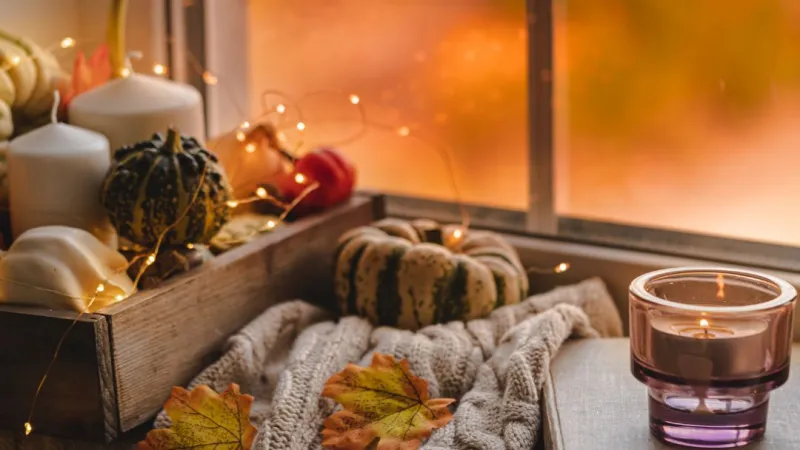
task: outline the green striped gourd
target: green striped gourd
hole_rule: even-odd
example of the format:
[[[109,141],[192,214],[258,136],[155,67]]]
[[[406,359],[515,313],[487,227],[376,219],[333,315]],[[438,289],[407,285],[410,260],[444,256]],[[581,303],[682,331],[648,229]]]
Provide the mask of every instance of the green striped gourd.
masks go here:
[[[101,200],[112,222],[120,236],[142,246],[151,247],[156,244],[159,237],[169,226],[176,224],[166,235],[163,245],[185,245],[191,243],[207,243],[230,218],[230,207],[226,204],[232,198],[231,189],[215,155],[202,147],[196,139],[182,136],[175,130],[170,129],[165,138],[156,133],[152,139],[121,148],[115,152],[113,162],[102,187]]]
[[[397,219],[384,219],[372,225],[356,228],[346,233],[340,238],[335,258],[335,290],[342,312],[368,317],[373,323],[414,330],[431,324],[483,317],[498,307],[519,302],[527,296],[528,278],[515,250],[500,235],[485,231],[468,231],[458,238],[453,237],[457,226],[441,226],[430,220],[408,222]]]

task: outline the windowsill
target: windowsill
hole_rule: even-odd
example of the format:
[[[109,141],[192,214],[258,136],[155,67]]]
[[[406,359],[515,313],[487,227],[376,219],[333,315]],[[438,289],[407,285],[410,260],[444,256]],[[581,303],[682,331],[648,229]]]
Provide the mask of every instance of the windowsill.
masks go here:
[[[713,261],[678,257],[646,252],[618,249],[607,247],[516,235],[506,235],[507,239],[517,248],[524,267],[539,267],[546,271],[562,262],[570,263],[570,269],[562,274],[548,273],[535,273],[531,275],[531,293],[538,293],[550,290],[556,286],[572,284],[591,277],[600,277],[605,283],[619,311],[624,323],[628,321],[628,289],[631,281],[636,277],[649,271],[678,266],[720,266],[746,268],[748,267],[718,263]],[[784,279],[800,290],[800,274],[756,268],[756,269]],[[800,342],[800,321],[795,320],[795,341]]]

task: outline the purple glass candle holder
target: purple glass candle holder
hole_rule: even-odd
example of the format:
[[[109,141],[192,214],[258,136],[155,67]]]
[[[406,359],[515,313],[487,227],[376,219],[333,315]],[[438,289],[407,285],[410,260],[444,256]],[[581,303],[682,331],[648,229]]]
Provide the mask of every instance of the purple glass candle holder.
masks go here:
[[[778,278],[746,270],[718,268],[677,268],[652,272],[636,278],[630,286],[630,325],[632,374],[649,388],[650,429],[653,435],[665,442],[696,448],[727,448],[745,445],[762,437],[765,431],[770,392],[783,384],[788,378],[791,352],[796,291],[790,284]]]

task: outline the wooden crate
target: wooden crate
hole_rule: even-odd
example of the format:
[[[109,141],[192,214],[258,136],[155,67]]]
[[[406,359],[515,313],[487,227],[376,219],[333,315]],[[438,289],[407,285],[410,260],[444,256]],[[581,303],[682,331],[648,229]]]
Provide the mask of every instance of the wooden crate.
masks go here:
[[[227,252],[191,272],[175,278],[154,289],[141,292],[117,304],[80,318],[66,339],[60,354],[42,390],[32,421],[35,433],[98,442],[108,442],[152,418],[167,398],[172,386],[185,384],[214,359],[228,337],[273,303],[294,298],[304,298],[324,304],[332,300],[332,256],[338,236],[349,228],[370,223],[383,215],[382,197],[358,195],[346,204],[319,215],[306,218],[279,228],[246,245]],[[77,313],[0,305],[0,429],[21,433],[38,383],[53,355],[57,342],[77,317]]]

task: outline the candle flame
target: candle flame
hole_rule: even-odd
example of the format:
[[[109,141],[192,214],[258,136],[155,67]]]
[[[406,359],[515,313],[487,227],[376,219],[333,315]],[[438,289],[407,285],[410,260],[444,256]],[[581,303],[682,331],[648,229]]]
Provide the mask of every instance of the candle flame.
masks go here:
[[[709,321],[705,319],[701,319],[699,323],[700,323],[701,326],[705,328],[709,327]]]
[[[725,295],[725,285],[724,278],[723,274],[719,273],[721,274],[717,274],[716,281],[718,290],[717,291],[716,297],[721,300],[724,299]]]

